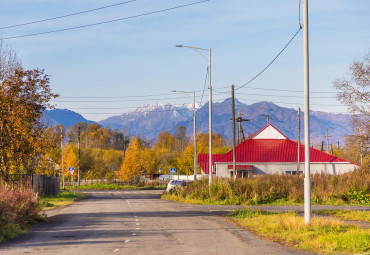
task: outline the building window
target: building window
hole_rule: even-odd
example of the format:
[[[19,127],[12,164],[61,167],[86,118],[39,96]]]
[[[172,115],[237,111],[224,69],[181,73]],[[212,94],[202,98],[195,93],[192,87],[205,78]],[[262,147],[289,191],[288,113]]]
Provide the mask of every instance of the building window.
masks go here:
[[[288,170],[284,172],[286,173],[284,174],[289,175],[297,175],[297,171],[295,170],[291,171],[293,170]],[[303,174],[303,171],[299,171],[299,174]]]

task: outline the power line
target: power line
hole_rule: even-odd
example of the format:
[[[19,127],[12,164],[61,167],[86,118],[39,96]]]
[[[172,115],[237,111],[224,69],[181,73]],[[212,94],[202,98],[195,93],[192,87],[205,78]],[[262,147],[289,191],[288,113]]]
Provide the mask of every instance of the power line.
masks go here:
[[[302,106],[302,103],[283,102],[273,101],[268,101],[275,104],[279,104],[277,103],[285,104],[298,105]],[[310,102],[310,105],[317,106],[322,106],[339,107],[343,107],[343,105],[335,105],[319,104],[311,104]],[[265,101],[258,100],[247,98],[239,98],[237,99],[250,101],[257,102],[263,102]],[[266,100],[265,102],[267,102]]]
[[[275,97],[292,98],[302,98],[302,96],[292,95],[277,95],[261,94],[244,93],[237,93],[242,95],[259,96],[264,96]],[[335,97],[309,97],[312,98],[317,98],[326,99],[337,98]],[[221,93],[219,94],[223,94],[225,93]],[[218,93],[220,92],[215,92]]]
[[[162,96],[174,96],[177,94],[171,93],[165,93],[161,94],[156,94],[146,95],[128,96],[62,96],[58,98],[97,98],[95,99],[104,98],[110,98],[114,99],[123,98],[143,98],[147,97]],[[199,91],[194,91],[197,92],[201,92],[201,90],[197,90]]]
[[[272,91],[287,92],[298,93],[302,93],[305,91],[301,90],[292,90],[282,89],[264,88],[246,87],[244,88],[246,89],[259,90]],[[338,92],[320,91],[321,92],[315,91],[310,91],[310,93],[319,94],[334,94]],[[214,91],[218,91],[220,93],[229,93],[229,91],[220,91],[220,89],[226,88],[230,88],[228,87],[220,87],[213,90]]]
[[[28,22],[19,24],[2,27],[0,27],[0,30],[23,26],[34,24],[48,21],[53,20],[64,18],[77,15],[83,14],[95,11],[113,7],[121,5],[126,4],[137,1],[138,0],[129,0],[131,1],[127,1],[101,7],[87,10],[73,13],[55,17],[44,19]]]
[[[74,100],[70,101],[70,100],[65,101],[53,100],[53,102],[60,103],[101,103],[120,102],[130,102],[149,101],[156,101],[161,100],[180,99],[184,99],[189,97],[178,97],[164,98],[160,98],[142,99],[131,99],[113,100],[103,100],[97,101],[99,100],[86,100],[82,101],[80,100],[76,101]],[[195,96],[198,97],[200,96]]]
[[[258,77],[266,70],[267,70],[272,63],[277,59],[290,44],[293,40],[298,34],[302,28],[300,27],[298,30],[285,46],[283,48],[276,56],[272,61],[256,75],[253,78],[243,85],[237,87],[235,90],[238,90],[246,86],[252,82]]]
[[[199,106],[201,106],[203,101],[204,94],[207,82],[208,82],[209,69],[207,65],[207,70],[204,84],[202,94],[201,100],[199,104]]]
[[[5,40],[28,37],[40,35],[53,33],[65,31],[78,29],[83,28],[100,25],[129,19],[141,17],[164,12],[182,8],[190,6],[199,4],[210,1],[211,0],[203,0],[201,1],[195,2],[183,5],[181,5],[164,9],[159,10],[131,16],[126,17],[122,18],[105,21],[101,22],[93,23],[85,25],[78,26],[61,29],[53,30],[44,32],[34,33],[24,35],[1,38]]]

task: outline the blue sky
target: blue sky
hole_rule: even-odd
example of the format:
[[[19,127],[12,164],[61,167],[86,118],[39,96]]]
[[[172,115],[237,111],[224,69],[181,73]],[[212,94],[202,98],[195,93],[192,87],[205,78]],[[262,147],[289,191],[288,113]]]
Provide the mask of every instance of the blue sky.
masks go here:
[[[88,119],[98,121],[113,115],[119,115],[133,107],[160,102],[173,104],[192,103],[192,98],[185,95],[172,94],[171,89],[197,91],[197,102],[200,103],[206,75],[207,62],[195,52],[189,49],[174,47],[180,44],[212,49],[212,85],[214,89],[213,101],[218,102],[230,97],[230,84],[237,86],[245,84],[266,66],[299,29],[299,0],[278,1],[274,0],[259,1],[243,0],[211,0],[206,2],[165,12],[79,29],[41,35],[3,40],[16,51],[26,69],[43,68],[51,77],[51,88],[61,96],[55,102],[58,108],[68,108],[80,113]],[[309,2],[310,72],[311,109],[334,112],[345,112],[345,108],[336,101],[332,83],[336,78],[345,76],[350,63],[360,59],[369,51],[370,41],[369,25],[370,21],[370,1],[322,0]],[[303,92],[303,82],[303,35],[302,30],[284,52],[264,73],[245,88],[235,91],[236,98],[249,105],[262,100],[274,102],[281,106],[296,108],[303,105]],[[84,25],[132,16],[192,3],[198,0],[139,0],[114,7],[61,19],[24,26],[0,30],[0,37],[5,38]],[[123,2],[123,0],[1,0],[0,5],[0,23],[2,27],[68,14]],[[208,102],[208,90],[206,90],[202,102]]]

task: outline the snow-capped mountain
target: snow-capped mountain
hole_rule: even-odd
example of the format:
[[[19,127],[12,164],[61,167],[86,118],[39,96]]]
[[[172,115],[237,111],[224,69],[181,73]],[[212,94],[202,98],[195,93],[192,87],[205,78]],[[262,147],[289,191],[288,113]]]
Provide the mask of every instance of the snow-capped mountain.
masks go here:
[[[193,105],[189,104],[175,105],[158,103],[145,105],[133,109],[128,112],[118,116],[112,116],[98,123],[103,126],[108,126],[113,129],[118,129],[128,131],[128,135],[140,135],[154,141],[160,132],[167,130],[171,133],[176,132],[177,127],[181,125],[185,127],[189,136],[193,134]],[[297,125],[298,127],[297,109],[281,107],[271,102],[260,102],[248,105],[236,100],[236,114],[240,111],[243,118],[250,119],[250,122],[241,122],[245,135],[256,132],[266,124],[266,115],[269,114],[270,122],[290,139],[297,140]],[[310,124],[311,140],[312,144],[317,144],[324,140],[327,128],[331,137],[329,142],[333,143],[338,141],[342,142],[345,135],[351,134],[350,116],[346,114],[337,114],[315,111],[311,111]],[[219,103],[213,103],[213,132],[217,132],[230,139],[232,138],[231,108],[231,98]],[[79,122],[84,122],[91,123],[77,113],[67,110],[55,110],[51,111],[47,111],[46,117],[51,125],[60,124],[64,124],[67,128]],[[196,106],[197,110],[196,114],[197,118],[197,132],[208,133],[208,102],[201,107]],[[303,124],[304,114],[302,111],[301,116],[301,140],[303,141],[304,133]]]
[[[192,105],[186,104],[176,106],[169,104],[156,103],[158,104],[143,105],[144,106],[130,110],[130,111],[119,116],[112,116],[98,123],[104,126],[108,126],[113,129],[123,129],[129,130],[130,135],[141,135],[151,139],[155,139],[159,133],[165,130],[168,130],[177,125],[177,123],[188,120],[192,115]]]

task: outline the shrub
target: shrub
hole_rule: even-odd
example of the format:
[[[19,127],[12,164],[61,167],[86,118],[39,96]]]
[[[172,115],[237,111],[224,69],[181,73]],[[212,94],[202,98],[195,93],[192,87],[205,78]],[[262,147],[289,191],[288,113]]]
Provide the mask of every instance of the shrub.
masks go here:
[[[13,237],[19,233],[27,229],[30,224],[34,223],[40,219],[39,213],[41,209],[41,206],[38,199],[38,196],[33,194],[33,192],[21,187],[19,188],[11,188],[5,184],[0,183],[0,241]]]

